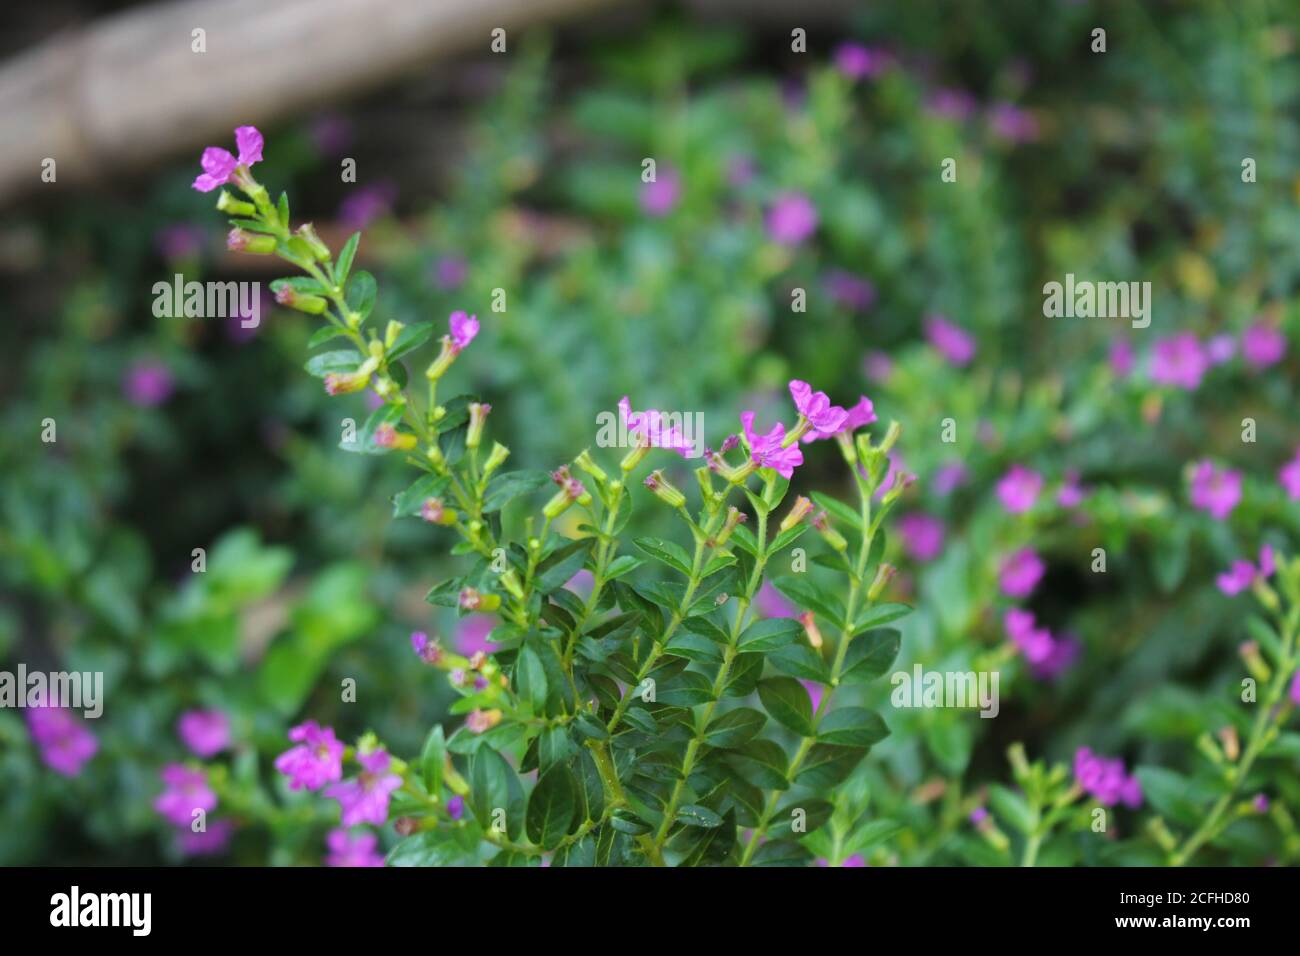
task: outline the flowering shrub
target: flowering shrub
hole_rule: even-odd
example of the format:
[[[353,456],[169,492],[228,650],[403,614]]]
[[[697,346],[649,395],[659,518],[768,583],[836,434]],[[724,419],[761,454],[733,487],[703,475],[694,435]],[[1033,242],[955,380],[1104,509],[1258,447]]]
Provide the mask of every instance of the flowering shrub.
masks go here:
[[[741,435],[729,435],[698,470],[699,509],[656,468],[642,482],[688,532],[693,552],[668,539],[641,536],[627,553],[620,536],[634,507],[628,487],[651,454],[691,455],[692,443],[656,409],[636,413],[625,396],[618,408],[632,447],[610,472],[585,451],[553,472],[501,471],[510,451],[497,441],[484,448],[490,405],[469,394],[441,401],[438,388],[480,329],[476,317],[454,312],[417,398],[401,359],[433,336],[433,324],[370,326],[377,293],[372,275],[352,269],[360,232],[335,257],[309,224],[292,229],[286,195],[275,205],[249,168],[262,157],[262,136],[252,127],[240,127],[240,158],[210,147],[194,188],[204,192],[232,183],[247,199],[222,191],[216,208],[234,217],[227,244],[235,251],[278,255],[307,274],[273,283],[279,304],[326,318],[312,345],[344,339],[350,347],[317,353],[305,366],[332,396],[372,388],[383,401],[344,449],[366,454],[400,453],[423,474],[393,501],[395,517],[415,516],[460,538],[452,550],[472,562],[464,574],[433,586],[426,600],[498,620],[487,638],[496,650],[464,657],[419,631],[411,636],[414,654],[446,675],[462,697],[452,710],[467,719],[450,737],[435,726],[419,758],[398,759],[371,733],[347,747],[312,720],[290,731],[295,745],[275,762],[293,789],[319,790],[339,803],[343,827],[385,824],[392,815],[404,840],[390,853],[390,863],[425,864],[480,860],[486,846],[497,864],[548,854],[567,864],[795,863],[811,857],[800,836],[821,828],[837,811],[833,790],[889,731],[877,713],[842,701],[835,691],[880,677],[898,654],[899,632],[883,627],[910,609],[881,599],[895,569],[883,560],[885,516],[912,478],[899,470],[884,483],[897,425],[874,444],[865,428],[877,421],[869,398],[845,410],[801,380],[789,382],[797,423],[756,432],[754,411],[740,413]],[[775,588],[808,610],[801,621],[760,615],[756,604],[769,570],[812,525],[827,545],[820,559],[843,576],[842,596],[794,577],[776,578]],[[800,497],[778,517],[805,445],[833,439],[851,470],[859,501],[857,509],[828,496]],[[187,792],[209,810],[217,801],[184,768],[165,771],[164,815]],[[559,488],[513,537],[501,516],[507,505],[552,483]],[[807,205],[792,201],[780,214],[781,231],[796,241],[811,227]],[[574,507],[588,520],[572,540],[556,532],[554,522]],[[830,852],[839,863],[862,821],[852,816]],[[336,833],[329,840],[334,855],[356,852],[356,838]],[[584,570],[591,577],[585,593],[574,583]],[[780,738],[797,742],[789,755]]]

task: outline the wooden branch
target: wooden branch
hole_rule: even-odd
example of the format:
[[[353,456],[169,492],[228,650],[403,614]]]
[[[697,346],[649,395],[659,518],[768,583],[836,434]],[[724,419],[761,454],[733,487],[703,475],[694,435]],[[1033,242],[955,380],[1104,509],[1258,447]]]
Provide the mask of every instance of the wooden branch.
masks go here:
[[[614,0],[190,0],[134,10],[96,22],[86,30],[58,36],[0,67],[0,202],[42,186],[42,161],[50,157],[57,162],[57,184],[101,183],[161,159],[212,144],[230,145],[235,125],[266,123],[369,90],[450,53],[466,50],[489,51],[493,28],[506,28],[508,51],[519,41],[513,32],[528,25],[614,4]],[[205,30],[206,53],[192,51],[192,30]]]

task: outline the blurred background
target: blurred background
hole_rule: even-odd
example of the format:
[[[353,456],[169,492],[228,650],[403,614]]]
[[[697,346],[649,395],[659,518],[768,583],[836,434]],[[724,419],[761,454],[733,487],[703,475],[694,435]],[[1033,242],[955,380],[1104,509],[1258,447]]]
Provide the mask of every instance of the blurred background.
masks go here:
[[[415,753],[452,696],[410,653],[408,632],[421,628],[473,649],[485,636],[423,601],[451,565],[426,525],[391,516],[390,496],[410,482],[399,461],[338,451],[339,420],[366,414],[366,394],[330,400],[302,369],[315,320],[263,300],[261,323],[154,315],[154,283],[171,279],[268,282],[286,272],[258,257],[229,255],[211,199],[190,189],[204,145],[230,147],[234,125],[258,125],[267,143],[259,176],[334,246],[362,228],[361,262],[379,278],[379,317],[441,323],[456,308],[479,314],[484,332],[453,373],[493,404],[493,427],[518,467],[555,467],[595,441],[596,416],[628,394],[634,406],[703,412],[709,443],[737,429],[740,409],[790,421],[785,381],[801,377],[847,406],[864,393],[905,428],[897,465],[920,475],[890,533],[900,596],[919,608],[904,624],[902,668],[1002,667],[1002,715],[888,708],[886,684],[878,701],[893,731],[853,783],[904,825],[872,862],[989,863],[961,808],[986,782],[1006,779],[1006,746],[1024,740],[1032,756],[1068,760],[1078,745],[1190,775],[1196,734],[1230,725],[1251,603],[1215,587],[1217,573],[1266,542],[1293,553],[1300,512],[1280,473],[1300,442],[1294,411],[1300,77],[1294,4],[1150,2],[846,3],[377,0],[209,0],[155,3],[12,0],[0,39],[0,667],[104,672],[105,716],[85,723],[97,747],[71,774],[52,767],[21,710],[0,710],[0,863],[319,863],[334,804],[289,794],[270,768],[290,725],[310,716],[351,736],[373,728],[397,754]],[[196,708],[225,714],[229,741],[208,762],[222,800],[219,832],[200,842],[177,836],[153,808],[163,763],[191,758],[177,721]],[[1153,283],[1153,323],[1043,317],[1042,285],[1066,276]],[[1245,474],[1243,502],[1225,522],[1188,506],[1187,466],[1206,457]],[[1001,626],[1008,607],[1027,606],[1061,643],[1061,657],[1046,671],[1025,666]],[[1007,515],[993,489],[1017,463],[1045,477],[1041,502],[1028,515]],[[1190,388],[1160,375],[1157,345],[1190,333],[1203,367]],[[1142,846],[1049,846],[1044,861],[1150,862]],[[828,445],[796,475],[797,488],[848,492],[841,462]],[[1028,546],[1044,566],[1028,595],[1008,594],[1000,578],[1007,557]],[[1277,850],[1263,821],[1237,830],[1227,861],[1259,862]],[[1300,809],[1294,771],[1274,796]],[[340,703],[340,681],[357,680],[357,702]],[[208,571],[191,573],[194,548],[205,548]],[[655,159],[656,183],[642,182],[643,159]]]

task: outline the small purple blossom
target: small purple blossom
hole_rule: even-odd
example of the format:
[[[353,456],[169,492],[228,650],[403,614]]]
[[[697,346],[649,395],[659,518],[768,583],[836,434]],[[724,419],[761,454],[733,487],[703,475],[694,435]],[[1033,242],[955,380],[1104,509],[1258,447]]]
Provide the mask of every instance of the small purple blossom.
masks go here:
[[[166,226],[159,230],[156,236],[157,247],[163,258],[170,262],[194,259],[198,257],[202,249],[205,233],[200,227],[189,223],[179,223]]]
[[[996,493],[1006,511],[1013,514],[1024,513],[1033,507],[1043,486],[1043,477],[1038,473],[1015,463],[999,481],[996,488]]]
[[[874,303],[877,295],[875,287],[869,280],[841,269],[834,269],[827,272],[823,280],[827,295],[836,304],[856,312],[867,311]]]
[[[476,315],[469,315],[463,311],[454,311],[449,318],[450,341],[453,350],[453,354],[457,354],[471,344],[481,328]]]
[[[989,110],[987,116],[990,129],[999,138],[1014,143],[1026,143],[1036,141],[1039,137],[1039,123],[1031,112],[1008,102],[1003,101],[994,104]]]
[[[840,406],[832,405],[825,392],[814,392],[809,384],[800,380],[791,380],[788,387],[798,413],[810,423],[810,433],[816,433],[817,437],[830,437],[844,428],[848,418],[848,412]],[[867,401],[867,414],[871,414],[870,403]]]
[[[462,618],[456,632],[456,647],[463,656],[470,657],[479,652],[492,653],[497,647],[488,638],[494,626],[493,617],[480,615],[473,615]]]
[[[1057,493],[1057,504],[1064,508],[1073,508],[1081,504],[1085,495],[1085,489],[1080,485],[1078,471],[1068,471],[1062,484]]]
[[[447,255],[439,258],[435,264],[432,275],[434,281],[438,288],[444,291],[453,291],[459,288],[465,281],[468,275],[468,264],[463,257],[455,255]]]
[[[1221,365],[1231,360],[1236,353],[1236,340],[1229,334],[1220,334],[1209,339],[1205,347],[1207,356],[1211,365]]]
[[[290,778],[289,786],[291,790],[305,789],[316,790],[327,784],[340,779],[344,746],[336,737],[331,728],[320,726],[316,721],[308,721],[291,729],[288,734],[290,741],[299,744],[280,755],[275,762],[275,769]]]
[[[973,115],[977,107],[977,99],[967,91],[957,88],[937,88],[926,98],[925,109],[932,115],[940,118],[961,122]]]
[[[226,851],[235,831],[235,824],[227,818],[206,822],[204,831],[194,832],[191,823],[177,830],[177,844],[182,856],[195,857],[218,855]]]
[[[1131,342],[1126,338],[1117,338],[1112,342],[1108,354],[1108,360],[1112,373],[1119,379],[1128,378],[1135,366],[1135,353]]]
[[[1196,336],[1188,331],[1160,340],[1154,345],[1149,368],[1150,379],[1158,384],[1167,385],[1190,391],[1198,388],[1210,364],[1209,358]]]
[[[798,618],[800,612],[769,581],[765,580],[755,597],[755,604],[758,611],[763,617],[770,618],[775,617]]]
[[[1290,500],[1300,500],[1300,448],[1297,449],[1293,458],[1282,466],[1278,474],[1278,479]]]
[[[123,384],[123,390],[129,402],[139,407],[153,407],[164,403],[174,392],[174,379],[168,367],[159,361],[148,360],[133,365],[128,372]]]
[[[814,713],[818,710],[824,693],[822,685],[814,681],[800,678],[800,682],[808,693],[812,709]]]
[[[681,183],[679,174],[673,169],[666,167],[658,171],[655,180],[641,183],[640,204],[642,211],[651,216],[660,217],[667,215],[678,205],[681,193]]]
[[[1002,593],[1012,598],[1021,599],[1027,598],[1034,590],[1044,574],[1046,567],[1039,555],[1030,547],[1025,547],[1014,552],[1002,562],[999,572],[999,580]]]
[[[975,341],[971,335],[941,315],[930,315],[925,321],[924,326],[927,341],[938,353],[950,363],[959,367],[967,365],[974,358],[976,350]]]
[[[341,828],[336,828],[327,835],[326,843],[328,851],[325,861],[328,867],[384,867],[384,857],[376,852],[378,840],[376,835],[367,831],[351,831]]]
[[[390,212],[397,195],[397,188],[391,183],[386,182],[362,187],[347,197],[340,206],[339,218],[346,227],[355,231],[364,230],[373,222]]]
[[[1195,465],[1191,476],[1190,501],[1193,506],[1209,513],[1215,520],[1224,521],[1242,499],[1242,472],[1234,470],[1219,468],[1208,460],[1202,460]]]
[[[1289,696],[1291,701],[1300,706],[1300,669],[1298,669],[1293,677],[1289,690]]]
[[[918,512],[902,516],[895,522],[895,527],[905,550],[914,560],[925,562],[935,559],[942,550],[945,537],[945,529],[943,521],[936,517]]]
[[[984,822],[990,816],[988,811],[984,806],[980,806],[973,809],[969,815],[969,819],[972,824],[978,825]]]
[[[79,775],[83,765],[98,752],[98,739],[69,709],[50,707],[26,708],[25,715],[31,737],[39,748],[42,762],[51,769],[63,776],[72,777]]]
[[[624,396],[618,403],[621,420],[629,436],[637,438],[639,442],[647,444],[651,447],[674,451],[686,458],[694,457],[695,451],[694,443],[686,439],[679,427],[670,424],[669,417],[654,409],[638,412],[633,411],[628,397]]]
[[[206,773],[202,770],[189,768],[181,764],[172,763],[165,766],[159,774],[165,786],[164,790],[154,801],[154,809],[169,821],[178,826],[189,828],[193,819],[195,810],[201,810],[206,814],[217,807],[217,795],[208,784]]]
[[[784,426],[778,421],[766,435],[758,435],[753,428],[755,414],[752,410],[741,413],[740,418],[752,461],[759,467],[771,468],[787,479],[792,477],[794,469],[803,464],[803,456],[797,442],[788,447],[782,447],[785,436]]]
[[[1087,746],[1076,750],[1074,762],[1074,776],[1078,785],[1104,805],[1111,806],[1121,802],[1133,809],[1140,806],[1143,799],[1141,786],[1136,777],[1126,774],[1123,762],[1120,758],[1109,759],[1095,755]]]
[[[231,742],[229,717],[221,710],[211,709],[209,710],[190,710],[181,714],[177,724],[178,735],[187,748],[198,757],[205,758],[212,757],[229,747]]]
[[[239,154],[237,158],[224,149],[217,147],[206,147],[200,159],[204,172],[193,181],[192,188],[201,192],[209,192],[229,182],[241,166],[246,169],[263,160],[263,137],[254,126],[242,126],[235,129],[235,137]]]
[[[833,57],[836,69],[847,78],[854,81],[878,76],[891,64],[892,58],[887,51],[877,48],[873,48],[854,42],[843,42],[835,49]]]
[[[768,234],[773,241],[783,245],[797,245],[811,237],[817,229],[819,218],[816,208],[808,197],[799,193],[788,192],[779,195],[767,213],[766,226]]]
[[[968,481],[969,471],[965,464],[959,461],[951,461],[940,466],[936,471],[929,484],[937,496],[945,497]]]
[[[1240,559],[1233,561],[1228,571],[1220,573],[1216,578],[1216,584],[1224,594],[1232,596],[1250,588],[1257,582],[1264,582],[1276,571],[1276,562],[1272,548],[1266,544],[1261,547],[1258,566],[1249,561]]]
[[[446,807],[448,815],[453,821],[459,821],[462,817],[464,813],[465,799],[459,795],[454,795],[448,799]]]
[[[1246,363],[1256,370],[1261,370],[1282,360],[1286,351],[1286,337],[1274,323],[1262,320],[1251,325],[1242,335],[1242,354]]]
[[[893,362],[886,353],[879,351],[871,351],[865,357],[863,363],[863,371],[868,378],[881,383],[886,383],[893,373]]]
[[[324,795],[339,802],[341,810],[341,819],[344,826],[352,826],[364,823],[383,825],[387,819],[390,794],[402,785],[402,777],[389,771],[391,759],[386,751],[379,749],[370,753],[358,754],[356,759],[362,768],[358,776],[332,785],[324,791]]]

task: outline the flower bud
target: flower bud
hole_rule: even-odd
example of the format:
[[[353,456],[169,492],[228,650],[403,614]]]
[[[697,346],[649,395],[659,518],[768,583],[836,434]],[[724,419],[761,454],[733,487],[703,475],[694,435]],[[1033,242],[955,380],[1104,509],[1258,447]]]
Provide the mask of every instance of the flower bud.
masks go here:
[[[525,600],[525,593],[516,573],[514,569],[510,568],[500,574],[499,578],[502,585],[506,590],[510,594],[519,601]]]
[[[590,455],[589,450],[585,449],[575,459],[574,464],[576,465],[595,480],[600,485],[604,485],[608,479],[607,473],[597,465]]]
[[[883,563],[879,566],[875,578],[868,591],[867,596],[869,602],[875,602],[880,596],[897,571],[896,567],[888,563]]]
[[[297,236],[305,242],[315,259],[319,261],[328,261],[331,257],[330,250],[320,238],[311,223],[303,223],[296,231]]]
[[[286,283],[279,286],[274,293],[277,304],[310,314],[321,314],[326,311],[328,304],[324,298],[316,295],[297,292],[290,284]]]
[[[220,211],[229,215],[246,218],[250,218],[256,215],[256,207],[252,204],[235,198],[224,189],[219,196],[216,208]]]
[[[384,344],[384,348],[386,352],[394,347],[399,337],[401,332],[405,328],[404,324],[395,320],[390,320],[385,331]]]
[[[445,460],[440,448],[435,441],[430,444],[426,452],[426,457],[435,470],[441,471],[445,466]]]
[[[434,666],[438,665],[443,659],[444,653],[437,639],[431,639],[423,632],[418,631],[412,633],[411,638],[412,646],[416,654],[427,664]]]
[[[729,539],[737,526],[747,520],[747,515],[735,506],[730,506],[725,522],[717,535],[708,542],[710,547],[717,548],[723,546]]]
[[[502,714],[497,708],[486,711],[475,709],[467,716],[465,725],[472,733],[479,734],[486,732],[500,722]]]
[[[494,442],[484,466],[483,472],[485,477],[489,476],[506,461],[511,451],[505,446],[498,442]]]
[[[468,611],[481,611],[486,613],[497,610],[500,606],[500,596],[495,594],[484,594],[473,588],[467,588],[462,589],[458,597],[458,602],[461,609]]]
[[[443,336],[441,352],[430,365],[426,371],[426,376],[429,381],[437,381],[444,375],[454,361],[460,350],[455,345],[450,336]]]
[[[779,532],[786,532],[800,523],[812,509],[812,503],[807,497],[798,496],[789,512],[779,525]]]
[[[427,522],[446,526],[455,524],[457,516],[454,510],[445,508],[442,499],[437,497],[430,497],[425,500],[421,507],[421,518]]]
[[[395,450],[409,450],[415,448],[417,444],[417,439],[415,435],[398,431],[392,424],[384,423],[376,428],[373,437],[374,443],[377,447]]]
[[[664,478],[662,471],[656,470],[645,478],[644,483],[655,495],[671,507],[676,508],[683,508],[687,501],[683,494]]]
[[[624,457],[620,463],[621,470],[625,473],[630,472],[636,468],[649,452],[651,446],[648,441],[635,445]]]
[[[894,480],[889,489],[885,494],[882,500],[882,506],[889,506],[900,497],[903,493],[917,478],[914,474],[897,471]]]
[[[1258,644],[1254,641],[1246,641],[1239,646],[1239,653],[1252,676],[1260,683],[1265,683],[1271,678],[1271,670],[1260,653]]]
[[[804,628],[810,644],[815,649],[820,649],[823,645],[824,641],[815,620],[815,614],[811,611],[805,611],[798,617]]]
[[[544,516],[550,520],[554,520],[576,501],[585,504],[590,502],[591,498],[581,481],[572,476],[567,464],[552,473],[552,480],[561,488],[543,509]]]
[[[235,227],[228,233],[227,242],[227,247],[230,251],[264,255],[272,254],[276,251],[277,241],[274,236],[251,233],[239,227]]]
[[[813,519],[813,524],[815,528],[830,547],[839,552],[844,552],[847,548],[847,541],[831,524],[825,511],[820,511]]]
[[[468,407],[469,415],[469,424],[465,441],[466,448],[473,449],[480,446],[486,418],[491,409],[491,405],[484,403],[470,403]]]
[[[852,467],[856,466],[859,460],[853,436],[847,431],[843,431],[835,434],[835,439],[846,462]]]
[[[379,364],[373,359],[368,359],[351,373],[328,373],[324,378],[324,383],[327,393],[332,396],[351,393],[363,390],[369,386],[371,376]]]
[[[891,420],[885,435],[878,447],[881,452],[887,454],[896,443],[901,434],[902,425],[895,420]]]

